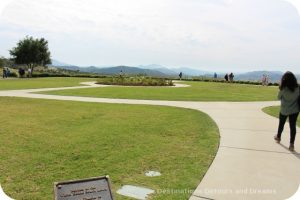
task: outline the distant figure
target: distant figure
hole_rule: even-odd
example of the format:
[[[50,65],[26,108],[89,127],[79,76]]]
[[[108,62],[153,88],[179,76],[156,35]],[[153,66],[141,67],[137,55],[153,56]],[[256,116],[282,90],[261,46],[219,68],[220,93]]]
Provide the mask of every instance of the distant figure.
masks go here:
[[[269,76],[265,74],[263,74],[262,79],[262,85],[264,86],[268,86],[269,84],[269,80],[270,82]]]
[[[230,82],[234,82],[233,81],[234,76],[232,72],[229,74],[229,78]]]
[[[123,76],[123,71],[121,69],[119,74],[120,78]]]
[[[296,123],[299,113],[299,107],[298,103],[299,93],[299,88],[296,77],[293,73],[288,71],[282,77],[281,82],[279,88],[278,98],[281,102],[281,105],[279,117],[279,123],[277,135],[274,136],[275,141],[279,143],[280,143],[282,134],[286,120],[289,118],[290,132],[290,144],[289,149],[290,151],[294,151],[294,145],[296,134]]]
[[[228,82],[228,78],[229,78],[227,73],[224,77],[226,82]]]
[[[6,70],[4,66],[3,69],[3,79],[6,78]]]
[[[6,77],[7,79],[10,75],[10,70],[7,66],[6,71]]]
[[[181,71],[179,74],[180,81],[182,78],[183,73]]]
[[[32,69],[30,68],[28,68],[28,77],[32,77]]]
[[[218,75],[217,77],[217,73],[214,73],[214,79],[217,79]]]
[[[266,75],[266,86],[268,86],[270,81],[270,79],[269,75]]]
[[[21,77],[22,79],[25,74],[25,70],[23,68],[19,68],[18,72],[20,77]]]
[[[264,74],[263,73],[262,80],[262,86],[266,86],[267,80],[267,76]]]

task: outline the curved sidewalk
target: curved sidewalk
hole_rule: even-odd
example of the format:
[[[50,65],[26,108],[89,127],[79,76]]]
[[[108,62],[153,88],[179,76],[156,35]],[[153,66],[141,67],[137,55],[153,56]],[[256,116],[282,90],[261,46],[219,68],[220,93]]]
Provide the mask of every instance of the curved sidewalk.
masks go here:
[[[300,181],[300,154],[296,152],[292,153],[288,151],[288,145],[289,133],[287,124],[282,140],[282,144],[277,144],[272,140],[277,128],[278,120],[262,112],[261,109],[268,106],[279,105],[279,102],[196,102],[174,101],[136,100],[83,97],[34,94],[29,92],[36,92],[63,89],[67,88],[50,88],[46,89],[23,90],[5,91],[0,91],[0,96],[19,97],[43,99],[64,100],[90,102],[128,104],[159,105],[195,109],[206,113],[215,121],[219,128],[221,137],[220,146],[216,157],[208,171],[199,185],[189,200],[210,199],[286,199],[291,196],[297,191]],[[300,143],[298,137],[295,145],[296,151],[300,149]],[[95,86],[72,87],[75,88],[86,88]]]

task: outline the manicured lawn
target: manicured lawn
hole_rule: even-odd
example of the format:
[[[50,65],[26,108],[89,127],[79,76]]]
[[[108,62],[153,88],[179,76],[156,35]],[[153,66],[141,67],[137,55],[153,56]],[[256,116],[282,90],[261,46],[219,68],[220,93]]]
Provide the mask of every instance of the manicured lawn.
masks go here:
[[[263,109],[264,112],[268,114],[277,118],[279,118],[279,116],[280,106],[270,106],[272,107],[267,107]],[[300,117],[298,117],[297,124],[300,128]]]
[[[27,79],[29,78],[4,79],[0,78],[0,90],[6,90],[25,89],[46,88],[57,87],[78,86],[80,82],[94,81],[97,79],[85,78],[70,78],[64,77],[60,78],[54,77],[56,78],[35,78]]]
[[[191,85],[191,87],[183,88],[176,88],[154,87],[115,87],[117,86],[102,88],[95,88],[83,89],[71,90],[55,91],[47,92],[46,94],[66,95],[71,96],[80,96],[97,97],[114,98],[137,99],[167,100],[198,101],[269,101],[276,100],[276,97],[278,89],[277,87],[266,87],[250,85],[232,84],[221,83],[199,82],[185,82],[185,84]]]
[[[63,101],[43,100],[16,98],[0,98],[0,108],[2,112],[0,116],[1,125],[0,132],[0,182],[6,193],[14,199],[53,199],[53,182],[65,180],[79,179],[105,175],[110,175],[113,187],[114,196],[118,199],[127,199],[116,194],[116,190],[125,184],[148,187],[156,190],[161,189],[189,189],[194,190],[204,175],[212,161],[217,151],[219,139],[218,129],[215,123],[205,114],[198,111],[169,107],[133,105],[124,105],[89,103]],[[191,194],[155,194],[152,199],[187,199]],[[162,176],[148,178],[143,174],[148,170],[156,170],[161,172]]]

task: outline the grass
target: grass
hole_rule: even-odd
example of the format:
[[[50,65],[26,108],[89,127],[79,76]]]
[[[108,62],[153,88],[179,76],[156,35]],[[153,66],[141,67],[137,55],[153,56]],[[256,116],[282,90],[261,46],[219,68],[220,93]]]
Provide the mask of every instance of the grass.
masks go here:
[[[46,94],[51,94],[73,96],[102,97],[109,98],[141,99],[162,100],[196,101],[269,101],[276,100],[276,97],[278,89],[277,87],[268,87],[248,85],[234,84],[223,83],[201,82],[185,82],[183,83],[191,85],[191,87],[183,88],[143,87],[117,87],[115,86],[103,88],[94,88],[84,89],[70,90],[56,91],[46,92]]]
[[[263,111],[268,114],[277,118],[279,118],[280,106],[273,106],[269,107],[263,108]],[[300,127],[300,117],[298,117],[297,122],[297,126]]]
[[[73,86],[78,86],[80,82],[90,81],[94,81],[97,79],[85,78],[67,78],[63,77],[65,78],[30,78],[32,79],[24,78],[8,79],[4,79],[0,78],[0,90],[7,90],[26,89],[45,88],[49,88]]]
[[[0,182],[6,193],[14,199],[23,199],[28,200],[53,199],[53,182],[57,181],[78,179],[106,175],[110,175],[113,187],[113,192],[116,199],[128,199],[116,194],[116,190],[125,184],[148,187],[156,190],[163,189],[187,189],[194,190],[206,172],[214,157],[218,148],[219,136],[217,126],[206,114],[193,110],[170,107],[135,105],[123,105],[90,103],[14,98],[0,98],[0,108],[5,114],[0,115],[1,126],[0,133]],[[187,199],[191,194],[155,194],[151,199],[165,200],[170,199]],[[158,170],[163,174],[159,177],[145,177],[144,173],[148,170]]]

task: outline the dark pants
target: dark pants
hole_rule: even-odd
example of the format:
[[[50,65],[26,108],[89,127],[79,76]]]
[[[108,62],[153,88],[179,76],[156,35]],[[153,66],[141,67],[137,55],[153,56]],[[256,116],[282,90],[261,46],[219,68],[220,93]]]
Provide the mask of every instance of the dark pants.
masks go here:
[[[289,118],[290,130],[290,143],[293,144],[294,144],[295,139],[296,135],[296,123],[298,116],[299,113],[297,113],[290,115],[287,116],[280,113],[279,118],[279,124],[277,137],[280,138],[284,128],[285,123],[287,119],[288,118]]]

